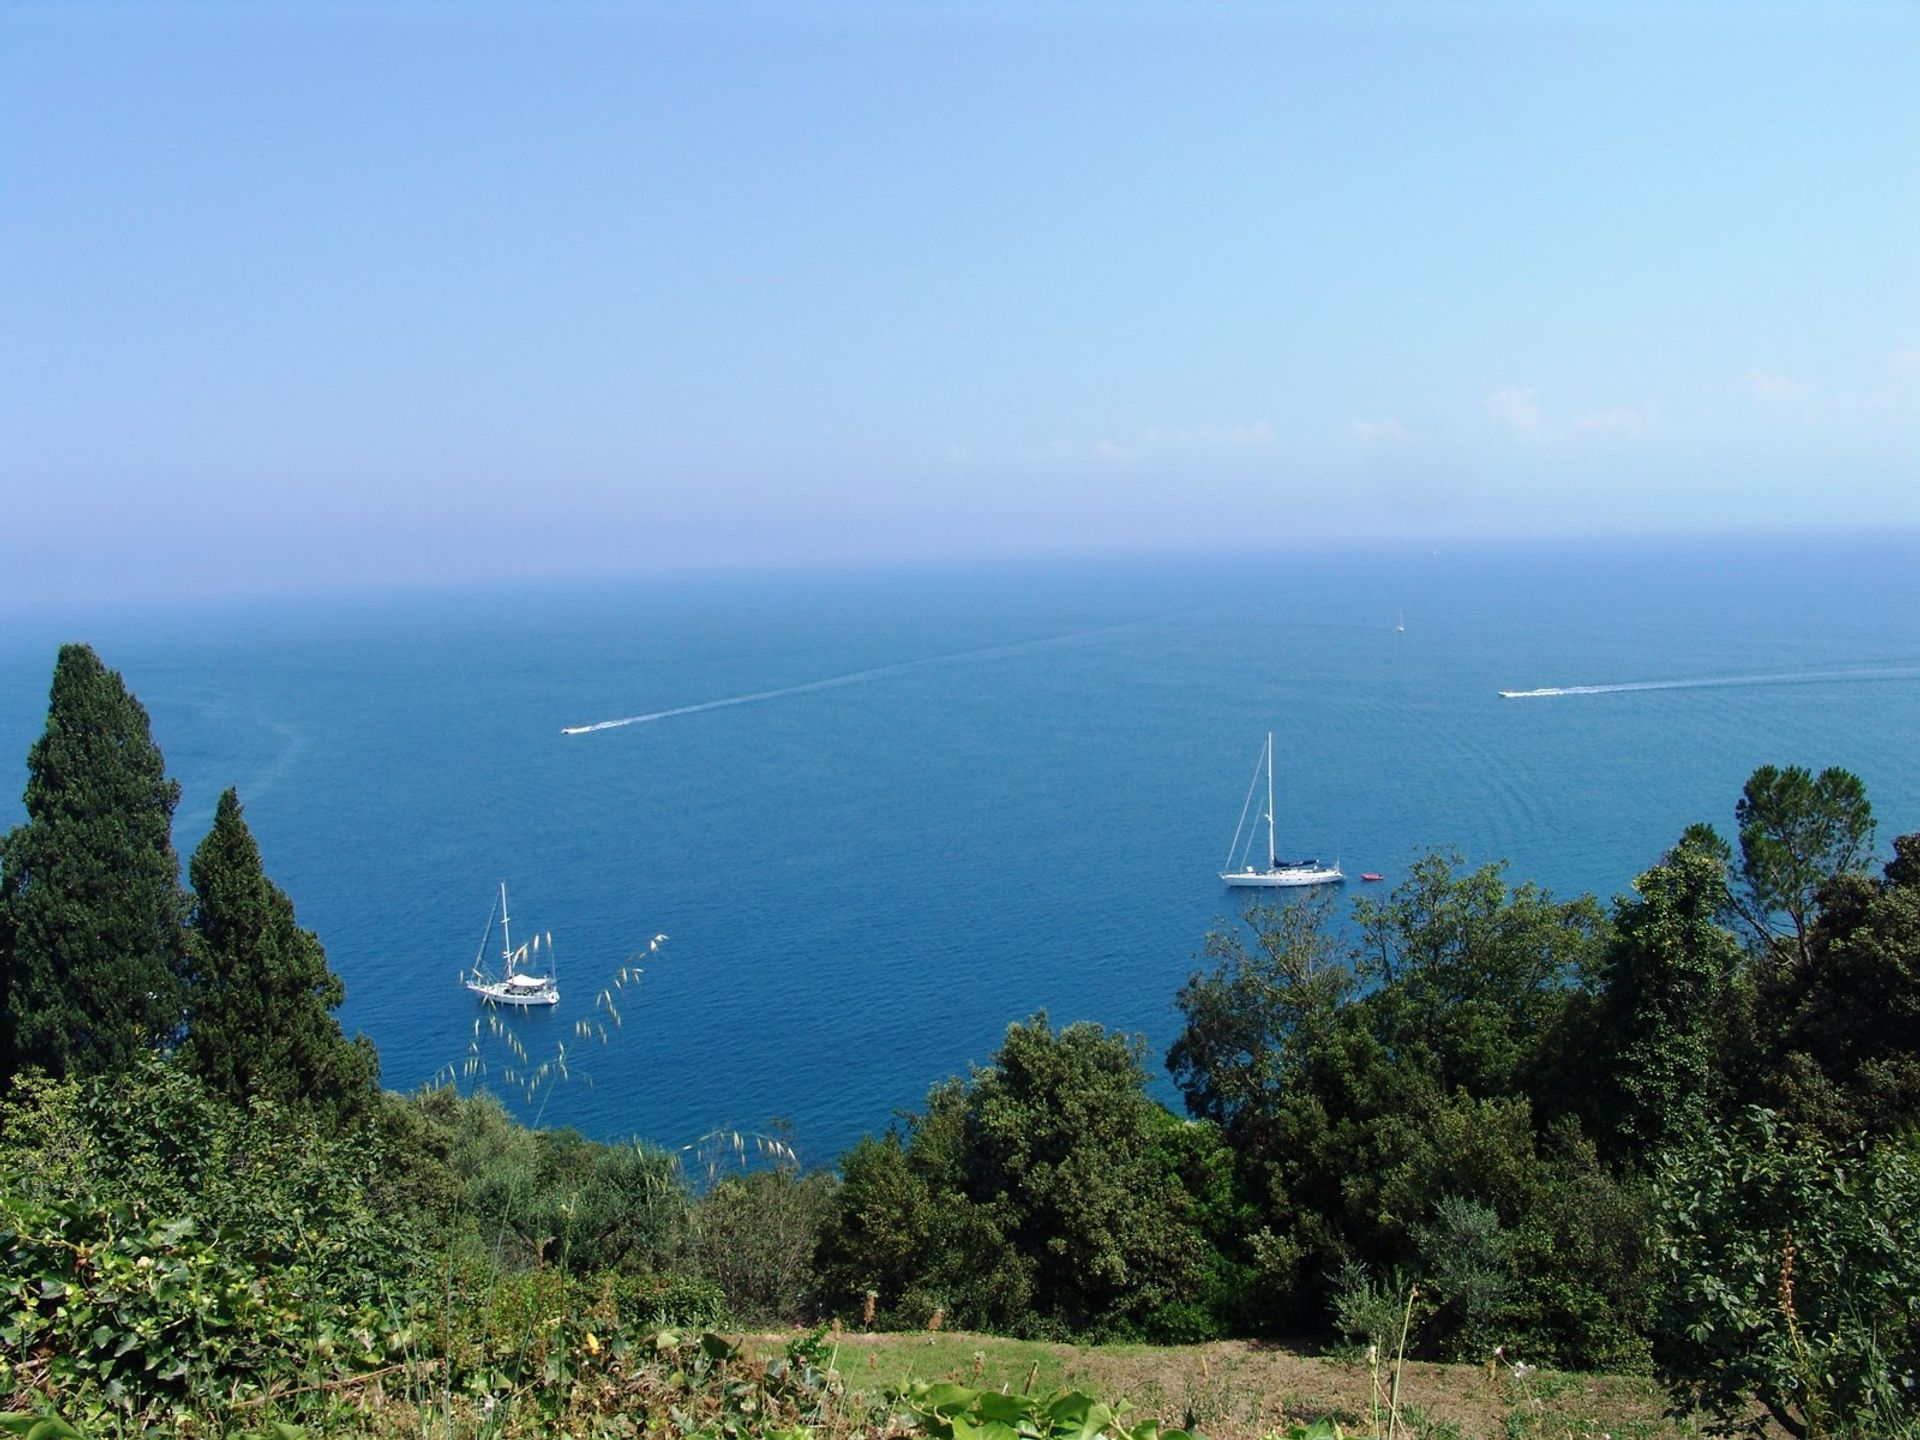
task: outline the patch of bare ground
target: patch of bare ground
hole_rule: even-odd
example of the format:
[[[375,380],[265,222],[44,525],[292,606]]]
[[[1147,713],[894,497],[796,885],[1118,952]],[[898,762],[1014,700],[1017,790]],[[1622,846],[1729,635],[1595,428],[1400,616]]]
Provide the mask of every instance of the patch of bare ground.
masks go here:
[[[1195,1428],[1211,1440],[1256,1440],[1293,1424],[1335,1417],[1351,1436],[1388,1436],[1392,1402],[1390,1361],[1374,1370],[1362,1359],[1350,1362],[1264,1342],[1225,1341],[1186,1346],[1053,1344],[943,1331],[935,1334],[845,1334],[838,1338],[837,1366],[851,1391],[873,1395],[911,1379],[941,1379],[996,1389],[1045,1391],[1080,1386],[1104,1398],[1121,1398],[1167,1425]],[[1476,1366],[1408,1362],[1401,1368],[1395,1437],[1470,1440],[1652,1440],[1696,1434],[1694,1425],[1667,1417],[1667,1392],[1646,1377],[1567,1374],[1493,1364]],[[792,1336],[754,1337],[770,1354]]]

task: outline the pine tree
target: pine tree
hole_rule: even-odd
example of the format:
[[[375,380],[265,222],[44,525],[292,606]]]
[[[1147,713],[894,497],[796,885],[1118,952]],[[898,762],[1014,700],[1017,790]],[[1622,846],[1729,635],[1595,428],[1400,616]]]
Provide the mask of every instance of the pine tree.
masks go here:
[[[210,1087],[240,1103],[257,1096],[342,1126],[364,1113],[376,1090],[377,1058],[369,1041],[347,1041],[331,1012],[345,999],[344,984],[330,969],[318,937],[297,925],[291,901],[264,873],[258,847],[245,822],[236,792],[230,788],[220,797],[212,829],[191,857],[190,876],[194,893],[184,1060]]]
[[[1875,825],[1863,782],[1851,772],[1831,766],[1816,777],[1803,767],[1765,765],[1753,771],[1736,806],[1744,892],[1740,909],[1764,949],[1775,948],[1802,970],[1812,961],[1811,933],[1818,916],[1819,888],[1832,877],[1859,871],[1872,853]]]
[[[178,1030],[186,940],[178,861],[171,844],[171,822],[180,788],[167,778],[143,708],[88,645],[63,645],[54,670],[46,731],[28,752],[27,821],[0,841],[0,1082],[30,1065],[56,1076],[86,1076],[124,1071],[144,1049],[167,1044]]]

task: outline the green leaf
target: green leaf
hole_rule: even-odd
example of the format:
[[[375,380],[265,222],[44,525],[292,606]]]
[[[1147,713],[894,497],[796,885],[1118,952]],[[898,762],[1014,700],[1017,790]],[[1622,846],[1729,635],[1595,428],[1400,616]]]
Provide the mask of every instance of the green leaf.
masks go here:
[[[1035,1401],[1030,1397],[1022,1395],[1002,1394],[991,1391],[978,1392],[975,1408],[982,1421],[1015,1424],[1030,1417],[1035,1409]]]
[[[971,1408],[981,1393],[977,1390],[948,1382],[940,1382],[915,1387],[909,1401],[917,1408],[922,1408],[945,1417]]]
[[[1046,1416],[1056,1431],[1081,1430],[1086,1428],[1093,1412],[1098,1407],[1092,1397],[1078,1391],[1066,1391],[1052,1398],[1046,1403]]]
[[[80,1432],[56,1416],[44,1416],[21,1412],[0,1413],[0,1431],[25,1437],[29,1440],[85,1440]]]

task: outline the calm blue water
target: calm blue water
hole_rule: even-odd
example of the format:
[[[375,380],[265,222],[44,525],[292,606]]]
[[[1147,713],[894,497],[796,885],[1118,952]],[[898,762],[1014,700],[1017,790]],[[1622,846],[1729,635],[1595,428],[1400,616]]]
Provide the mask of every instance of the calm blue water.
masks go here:
[[[1757,763],[1845,764],[1865,777],[1887,838],[1920,827],[1920,543],[1714,544],[1090,564],[285,605],[15,626],[0,644],[0,820],[17,821],[26,749],[41,727],[55,641],[88,638],[141,695],[184,796],[178,827],[183,857],[205,831],[220,787],[237,783],[269,865],[349,986],[343,1020],[378,1042],[389,1086],[415,1086],[465,1054],[476,1010],[455,977],[474,957],[497,880],[509,882],[518,917],[557,934],[564,1002],[513,1023],[534,1058],[552,1054],[625,955],[658,931],[670,935],[607,1047],[574,1045],[571,1082],[552,1090],[543,1119],[678,1145],[719,1127],[764,1131],[784,1119],[804,1158],[820,1163],[995,1048],[1007,1023],[1038,1010],[1144,1032],[1159,1058],[1177,1025],[1171,1002],[1208,928],[1237,907],[1216,877],[1266,730],[1279,731],[1282,848],[1397,877],[1424,846],[1452,846],[1564,892],[1617,893],[1694,819],[1730,827],[1737,788]],[[1497,689],[1877,668],[1904,676],[1501,701]],[[560,728],[876,670],[870,679],[570,739]]]

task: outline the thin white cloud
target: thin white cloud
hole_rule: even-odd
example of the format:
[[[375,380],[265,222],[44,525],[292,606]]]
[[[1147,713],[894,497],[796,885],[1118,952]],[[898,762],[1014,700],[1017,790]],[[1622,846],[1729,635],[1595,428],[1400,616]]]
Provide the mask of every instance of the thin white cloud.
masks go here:
[[[991,466],[997,462],[1071,469],[1091,463],[1110,467],[1145,466],[1182,461],[1233,465],[1270,457],[1281,449],[1279,434],[1271,423],[1265,420],[1223,425],[1181,426],[1151,426],[1132,434],[1113,432],[1092,441],[1060,439],[999,454],[985,447],[954,442],[942,452],[949,465]]]
[[[1543,434],[1547,427],[1539,401],[1537,388],[1511,387],[1493,391],[1487,396],[1486,403],[1488,414],[1520,433]]]
[[[1746,377],[1747,383],[1755,394],[1768,399],[1786,398],[1801,393],[1805,387],[1800,381],[1788,377],[1767,373],[1756,368],[1749,371]]]
[[[1908,347],[1894,350],[1889,357],[1889,367],[1898,373],[1920,373],[1920,347]]]
[[[1180,455],[1213,454],[1272,450],[1278,441],[1274,428],[1268,421],[1212,426],[1151,426],[1130,439],[1102,438],[1091,445],[1086,453],[1099,462],[1111,465],[1132,465]]]
[[[1142,433],[1142,443],[1148,446],[1184,450],[1266,447],[1274,443],[1276,437],[1272,425],[1264,420],[1247,423],[1217,426],[1177,427],[1150,427]]]
[[[1647,427],[1646,418],[1641,411],[1630,407],[1614,407],[1579,415],[1572,420],[1572,428],[1577,432],[1596,434],[1641,434]]]
[[[1350,422],[1346,428],[1348,436],[1364,442],[1387,442],[1402,441],[1408,438],[1409,433],[1405,425],[1396,417],[1378,421],[1357,419]]]

